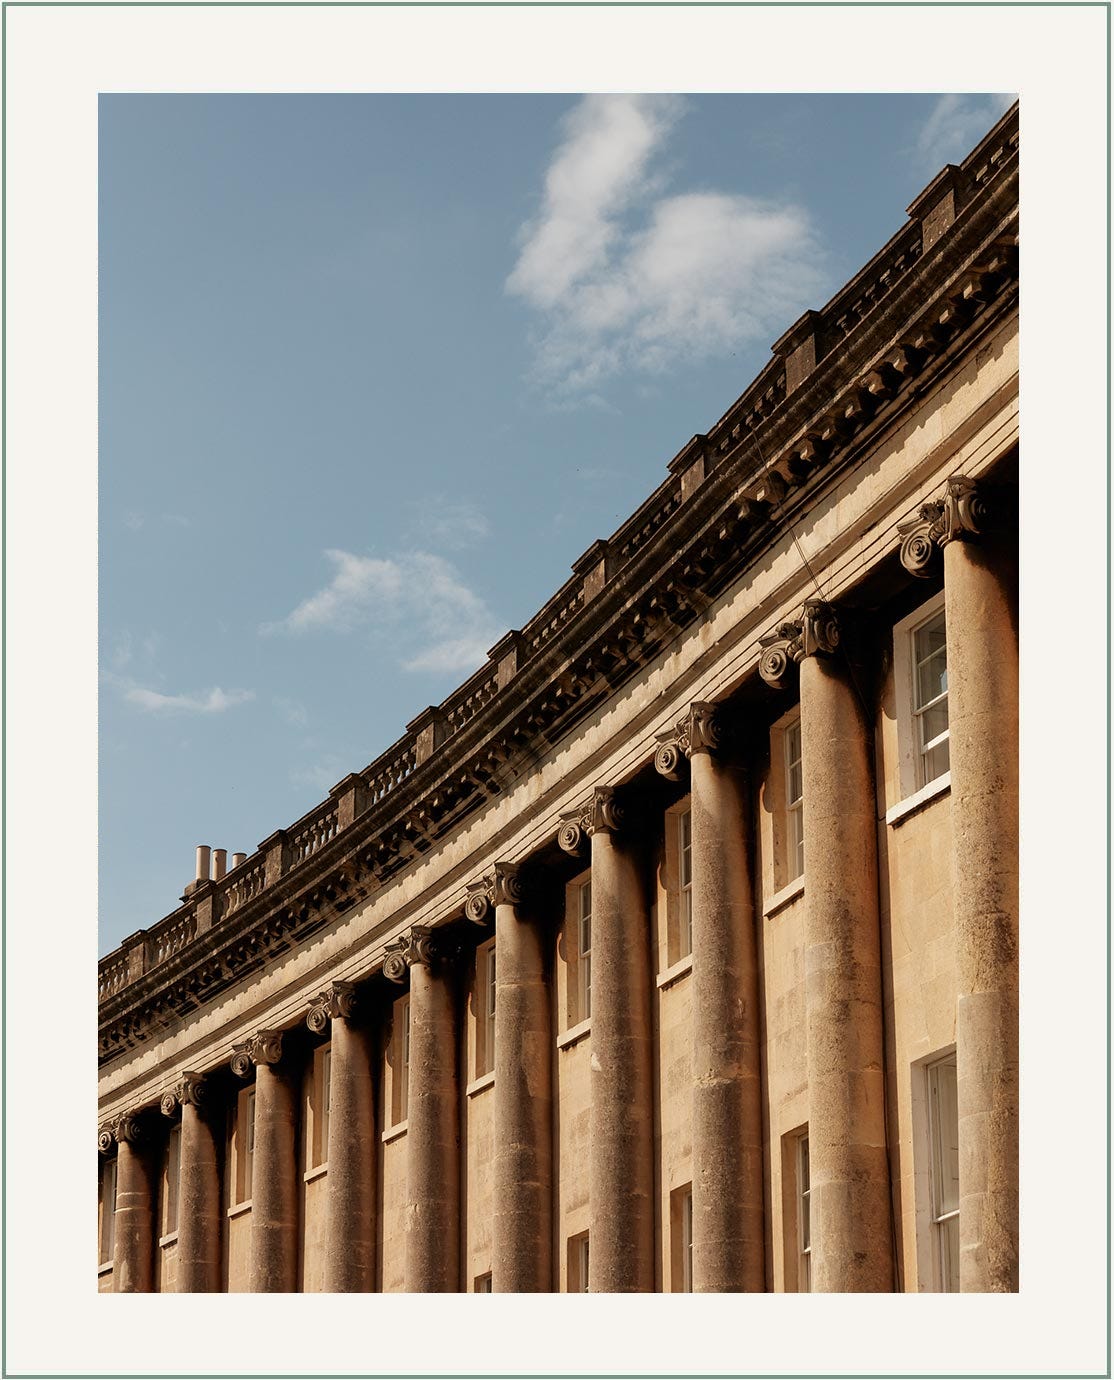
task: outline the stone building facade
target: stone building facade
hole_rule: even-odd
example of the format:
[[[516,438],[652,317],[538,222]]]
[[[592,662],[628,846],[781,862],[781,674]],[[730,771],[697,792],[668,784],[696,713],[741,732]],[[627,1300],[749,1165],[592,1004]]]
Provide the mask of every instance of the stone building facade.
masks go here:
[[[665,481],[618,531],[583,554],[567,584],[459,690],[419,715],[392,748],[248,857],[199,849],[197,875],[177,909],[100,961],[99,1283],[109,1291],[1010,1291],[1018,1289],[1017,836],[1018,122],[1015,107],[959,166],[948,166],[910,207],[908,223],[823,310],[808,313],[774,345],[770,364],[718,422],[673,458]]]

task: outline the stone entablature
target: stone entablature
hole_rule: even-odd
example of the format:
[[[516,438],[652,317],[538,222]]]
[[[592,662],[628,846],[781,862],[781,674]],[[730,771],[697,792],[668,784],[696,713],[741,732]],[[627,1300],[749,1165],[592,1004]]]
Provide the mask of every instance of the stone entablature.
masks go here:
[[[670,465],[671,477],[608,542],[598,542],[574,568],[577,574],[520,633],[510,633],[492,650],[491,661],[442,705],[423,711],[404,737],[363,772],[344,778],[325,801],[288,829],[279,831],[221,881],[200,883],[183,906],[149,931],[140,931],[99,964],[102,1061],[132,1047],[375,892],[513,778],[525,755],[546,750],[633,673],[653,659],[782,532],[782,523],[892,426],[951,358],[1016,304],[1016,112],[1003,121],[940,190],[954,219],[939,231],[936,201],[921,199],[916,218],[820,313],[809,313],[779,344],[777,358],[707,436],[694,438]],[[917,248],[929,216],[935,217],[932,245]]]

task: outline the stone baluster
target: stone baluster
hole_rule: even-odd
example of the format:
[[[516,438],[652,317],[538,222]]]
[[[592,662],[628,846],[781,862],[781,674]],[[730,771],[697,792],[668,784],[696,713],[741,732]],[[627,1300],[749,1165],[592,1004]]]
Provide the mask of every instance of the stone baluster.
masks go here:
[[[372,1291],[375,1254],[374,1177],[376,1153],[371,1044],[368,1031],[355,1020],[356,994],[352,983],[334,981],[311,1002],[306,1025],[318,1035],[330,1026],[329,1099],[325,1225],[325,1290],[331,1293]]]
[[[537,921],[526,906],[516,866],[497,862],[491,874],[470,887],[465,915],[475,923],[486,923],[494,910],[496,938],[492,1292],[546,1292],[552,1289],[551,1215],[552,1142],[551,1031],[542,936]]]
[[[255,1066],[255,1098],[249,1291],[254,1292],[293,1292],[297,1286],[298,1217],[295,1136],[296,1091],[290,1071],[279,1066],[282,1054],[282,1031],[266,1030],[258,1032],[232,1060],[233,1072],[245,1078]]]
[[[417,925],[389,946],[383,972],[394,982],[410,981],[410,1048],[407,1147],[407,1187],[405,1245],[406,1292],[456,1292],[460,1285],[460,1176],[458,1082],[455,997],[451,979],[432,933]]]
[[[160,1108],[165,1116],[181,1118],[178,1198],[177,1293],[220,1292],[221,1286],[220,1140],[224,1130],[209,1108],[209,1085],[199,1073],[187,1071],[182,1073],[175,1088],[163,1097]]]
[[[124,1113],[112,1125],[110,1134],[117,1144],[117,1170],[113,1272],[113,1292],[152,1292],[154,1277],[156,1178],[149,1123],[137,1113]]]
[[[784,682],[791,661],[799,664],[805,850],[806,992],[813,1289],[819,1292],[889,1291],[893,1286],[892,1218],[884,1109],[884,1069],[875,797],[871,764],[872,730],[840,650],[840,627],[832,609],[819,601],[806,601],[801,621],[781,626],[775,638],[765,639],[760,672],[772,685]]]
[[[915,575],[931,574],[937,545],[943,547],[948,683],[953,861],[953,905],[956,927],[958,982],[956,1022],[960,1177],[959,1181],[960,1285],[962,1292],[1010,1292],[1018,1290],[1018,1107],[1018,655],[1014,569],[986,533],[989,515],[985,496],[971,478],[951,476],[943,501],[924,505],[918,520],[902,528],[901,562]]]
[[[640,1292],[654,1290],[653,1110],[648,906],[640,859],[630,840],[623,838],[624,809],[611,788],[596,788],[579,822],[566,822],[557,837],[565,851],[577,852],[583,834],[590,836],[592,884],[592,1008],[591,1017],[589,1194],[590,1202],[590,1291],[595,1292]]]
[[[763,1152],[760,1068],[759,989],[752,880],[748,853],[751,821],[746,779],[727,747],[722,711],[707,703],[694,703],[686,716],[663,739],[654,764],[667,779],[681,780],[685,757],[689,758],[692,856],[693,1182],[692,1272],[694,1292],[762,1291],[765,1287],[763,1199]]]

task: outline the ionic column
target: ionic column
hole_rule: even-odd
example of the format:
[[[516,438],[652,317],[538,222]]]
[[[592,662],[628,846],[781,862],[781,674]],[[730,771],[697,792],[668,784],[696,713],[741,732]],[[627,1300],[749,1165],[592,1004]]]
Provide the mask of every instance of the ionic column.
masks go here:
[[[331,1022],[329,1072],[329,1110],[326,1189],[325,1271],[324,1286],[328,1293],[372,1291],[375,1259],[374,1174],[376,1151],[371,1047],[367,1031],[354,1023],[356,996],[352,983],[335,981],[314,999],[306,1019],[310,1030],[321,1034]]]
[[[1018,1290],[1018,649],[1012,588],[1014,572],[980,536],[987,526],[986,503],[975,482],[963,476],[951,477],[943,501],[924,506],[919,524],[903,527],[902,561],[914,575],[931,569],[933,541],[943,547],[947,650],[953,859],[953,905],[956,929],[958,981],[956,1021],[959,1134],[960,1286],[963,1292],[1012,1292]]]
[[[780,642],[767,640],[760,670],[775,685],[784,678],[790,659],[799,662],[805,851],[806,991],[813,1289],[818,1292],[889,1291],[894,1286],[891,1205],[884,1111],[883,1035],[875,796],[871,763],[872,731],[839,648],[840,630],[832,609],[819,601],[807,601],[799,624],[782,626]]]
[[[389,947],[383,972],[394,981],[404,981],[408,970],[410,979],[410,1046],[407,1148],[407,1194],[405,1236],[405,1272],[407,1292],[454,1292],[459,1289],[460,1215],[458,1089],[455,1004],[450,977],[438,957],[435,939],[426,928],[416,926]]]
[[[759,997],[753,894],[748,853],[751,825],[745,778],[726,752],[722,717],[713,704],[695,703],[658,750],[655,765],[668,779],[680,779],[685,755],[690,763],[692,864],[693,1174],[692,1270],[694,1292],[762,1291],[765,1287]]]
[[[165,1116],[181,1118],[176,1292],[217,1292],[221,1291],[221,1233],[219,1139],[223,1130],[215,1125],[208,1109],[208,1085],[201,1075],[187,1070],[181,1076],[175,1089],[163,1097],[160,1108]]]
[[[474,922],[483,923],[494,909],[496,941],[492,1292],[546,1292],[552,1289],[551,1210],[552,1147],[551,1031],[542,937],[535,917],[527,911],[516,866],[498,862],[491,874],[470,888],[465,915]]]
[[[583,830],[590,836],[592,884],[592,976],[589,1187],[590,1203],[590,1291],[595,1292],[653,1291],[653,1112],[648,905],[637,854],[620,833],[624,813],[611,788],[596,788],[583,816]],[[563,848],[577,851],[573,835],[578,826],[567,823],[558,837]]]
[[[149,1129],[137,1113],[125,1113],[113,1123],[110,1133],[117,1145],[117,1169],[113,1267],[113,1292],[149,1292],[153,1291],[155,1236],[155,1182],[153,1158],[149,1146]]]
[[[254,1292],[291,1292],[296,1289],[298,1221],[295,1140],[295,1090],[292,1078],[279,1065],[282,1053],[282,1031],[259,1031],[232,1059],[233,1071],[243,1078],[255,1067],[255,1098],[249,1291]]]

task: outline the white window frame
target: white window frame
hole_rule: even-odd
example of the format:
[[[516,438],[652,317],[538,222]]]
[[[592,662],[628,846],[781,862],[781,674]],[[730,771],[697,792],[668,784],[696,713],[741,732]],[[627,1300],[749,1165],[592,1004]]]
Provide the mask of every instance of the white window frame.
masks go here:
[[[574,935],[576,958],[576,1021],[581,1022],[591,1019],[591,938],[592,916],[592,881],[591,876],[577,884],[575,892]]]
[[[252,1180],[254,1148],[256,1090],[253,1084],[242,1089],[237,1096],[234,1113],[232,1171],[230,1189],[230,1206],[235,1209],[250,1204],[252,1199]]]
[[[945,611],[945,594],[942,590],[894,625],[894,684],[898,734],[899,780],[901,799],[906,800],[922,791],[933,793],[933,787],[941,787],[950,780],[950,770],[926,780],[925,756],[934,747],[950,741],[950,729],[925,746],[921,742],[920,716],[938,699],[918,708],[916,702],[917,668],[915,646],[916,634]]]
[[[478,1079],[494,1072],[495,1062],[496,940],[492,939],[479,946],[476,951],[476,972],[475,1009],[476,1017],[474,1078]]]
[[[784,884],[788,884],[804,876],[803,771],[803,759],[800,711],[781,730],[781,763],[783,774],[783,812],[785,823],[784,867]],[[793,765],[797,767],[801,780],[800,794],[793,796],[791,785]]]
[[[675,815],[676,842],[677,922],[677,952],[673,961],[677,961],[692,954],[692,811],[690,802]]]
[[[590,1292],[590,1233],[585,1231],[568,1238],[567,1249],[567,1292]]]
[[[693,1215],[692,1184],[688,1183],[670,1192],[671,1267],[671,1292],[693,1292],[692,1255],[692,1237]]]
[[[956,1056],[954,1052],[924,1065],[927,1099],[930,1178],[930,1228],[932,1237],[933,1279],[937,1292],[959,1292],[958,1266],[953,1265],[948,1247],[949,1239],[959,1231],[959,1191],[957,1174],[954,1207],[948,1207],[944,1201],[943,1175],[947,1151],[943,1142],[950,1130],[958,1140],[958,1113],[956,1109],[956,1124],[950,1128],[941,1114],[940,1081],[943,1071],[950,1071],[953,1084],[956,1078]]]
[[[390,1124],[392,1128],[405,1124],[408,1117],[410,1035],[410,997],[408,993],[394,1002],[393,1012],[391,1077],[390,1084],[391,1099],[390,1114]]]
[[[177,1121],[170,1126],[167,1139],[167,1147],[164,1180],[164,1191],[162,1207],[160,1240],[162,1244],[167,1244],[167,1238],[177,1239],[180,1191],[181,1139],[181,1122]]]
[[[797,1260],[797,1292],[812,1292],[811,1241],[811,1182],[809,1152],[809,1137],[807,1131],[796,1137],[795,1152],[795,1181]]]
[[[307,1171],[327,1169],[329,1156],[328,1145],[330,1111],[331,1041],[315,1047],[313,1054],[310,1088],[309,1109],[310,1115],[307,1130]]]
[[[114,1258],[116,1195],[118,1165],[116,1156],[105,1158],[102,1166],[100,1239],[98,1244],[99,1266],[112,1266]]]

